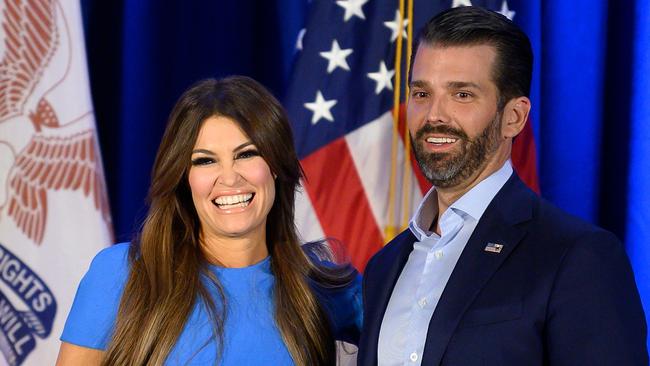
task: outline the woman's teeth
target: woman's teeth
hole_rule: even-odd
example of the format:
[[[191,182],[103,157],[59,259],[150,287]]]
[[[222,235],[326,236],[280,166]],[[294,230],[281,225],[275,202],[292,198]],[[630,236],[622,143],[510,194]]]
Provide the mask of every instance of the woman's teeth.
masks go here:
[[[228,209],[226,208],[244,207],[248,206],[248,205],[252,199],[253,195],[251,192],[246,194],[234,195],[225,196],[221,196],[213,200],[213,203],[217,205],[220,208]]]

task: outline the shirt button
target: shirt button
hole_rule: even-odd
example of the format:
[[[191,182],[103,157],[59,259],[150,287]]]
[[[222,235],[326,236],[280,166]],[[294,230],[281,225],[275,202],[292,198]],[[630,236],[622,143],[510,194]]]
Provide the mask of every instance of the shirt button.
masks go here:
[[[419,308],[423,308],[427,305],[427,301],[426,298],[420,298],[422,299],[418,300],[418,305],[421,307]]]
[[[417,353],[413,352],[414,353],[411,353],[409,357],[412,362],[416,362],[418,360],[418,356]]]
[[[443,252],[442,250],[438,250],[434,252],[434,255],[436,259],[440,260],[443,256]]]

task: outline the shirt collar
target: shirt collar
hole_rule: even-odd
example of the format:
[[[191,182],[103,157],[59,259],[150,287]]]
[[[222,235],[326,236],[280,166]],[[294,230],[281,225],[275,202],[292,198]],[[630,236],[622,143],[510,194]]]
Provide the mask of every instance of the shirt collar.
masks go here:
[[[513,169],[510,160],[507,160],[501,168],[480,182],[452,204],[449,208],[462,211],[477,221],[479,220],[489,204],[513,173]],[[438,212],[436,190],[433,186],[427,193],[418,207],[409,224],[409,228],[418,240],[430,235],[429,229]]]

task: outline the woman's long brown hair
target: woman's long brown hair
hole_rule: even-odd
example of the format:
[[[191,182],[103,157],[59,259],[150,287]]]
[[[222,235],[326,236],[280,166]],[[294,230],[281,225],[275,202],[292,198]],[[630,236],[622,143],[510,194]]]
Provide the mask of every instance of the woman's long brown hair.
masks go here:
[[[112,338],[103,361],[103,365],[162,365],[178,338],[197,301],[207,310],[213,326],[214,341],[218,342],[216,362],[221,358],[227,300],[217,278],[208,269],[208,263],[199,239],[200,224],[192,200],[187,178],[193,146],[203,121],[212,116],[225,116],[235,121],[255,145],[276,176],[276,198],[267,219],[266,239],[275,281],[273,296],[276,323],[296,366],[335,365],[336,354],[335,345],[328,319],[308,283],[310,278],[327,286],[336,286],[349,279],[349,272],[341,274],[314,265],[301,249],[294,225],[294,195],[303,174],[294,148],[291,130],[285,111],[267,90],[250,78],[237,76],[218,80],[202,80],[183,94],[172,111],[154,165],[149,196],[149,211],[138,236],[133,242],[129,255],[131,269],[122,297]],[[209,289],[212,285],[218,290],[216,300]]]

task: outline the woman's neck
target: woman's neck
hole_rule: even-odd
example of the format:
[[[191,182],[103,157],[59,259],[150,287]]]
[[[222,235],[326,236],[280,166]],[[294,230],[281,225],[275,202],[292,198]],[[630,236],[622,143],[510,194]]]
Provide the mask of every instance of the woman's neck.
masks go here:
[[[205,252],[207,257],[210,262],[228,268],[238,268],[250,266],[261,261],[269,255],[265,238],[247,237],[211,237],[203,236],[201,240],[202,247]]]

